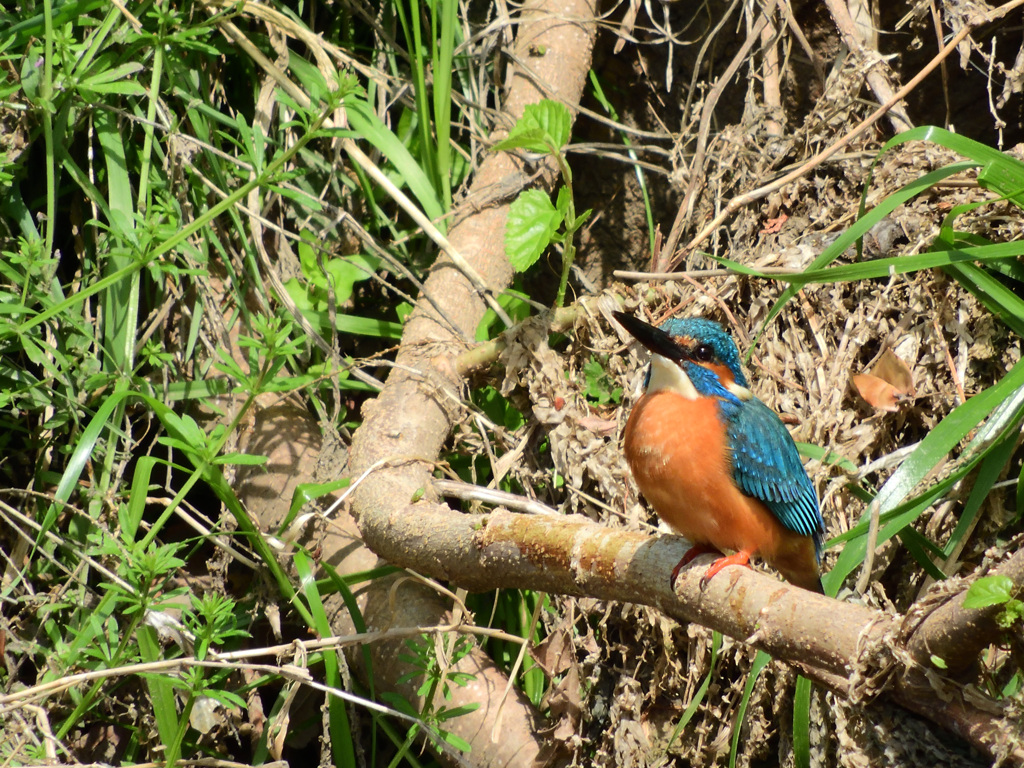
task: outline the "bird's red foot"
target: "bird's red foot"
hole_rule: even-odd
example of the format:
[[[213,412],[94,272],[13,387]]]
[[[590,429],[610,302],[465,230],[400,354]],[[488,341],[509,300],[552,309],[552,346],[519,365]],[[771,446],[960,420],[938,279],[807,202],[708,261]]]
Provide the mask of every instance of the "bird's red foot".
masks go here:
[[[689,549],[673,570],[670,581],[670,588],[674,590],[680,571],[694,559],[700,555],[709,553],[722,554],[717,548],[706,544],[696,544]]]
[[[700,583],[702,589],[706,586],[707,582],[727,566],[734,565],[740,565],[749,567],[750,552],[741,551],[734,554],[720,558],[713,563],[702,578]]]

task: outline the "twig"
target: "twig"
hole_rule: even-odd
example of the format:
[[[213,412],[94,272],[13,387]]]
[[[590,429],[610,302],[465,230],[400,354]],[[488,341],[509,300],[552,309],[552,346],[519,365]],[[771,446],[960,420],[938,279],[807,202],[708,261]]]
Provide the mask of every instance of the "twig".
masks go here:
[[[613,277],[624,280],[651,281],[663,281],[684,279],[688,277],[696,279],[734,275],[744,275],[745,273],[726,268],[718,269],[692,270],[669,272],[652,272],[621,270],[613,270]],[[804,270],[800,269],[765,267],[758,270],[762,273],[771,276],[783,276],[801,274]]]
[[[433,485],[440,495],[499,506],[529,514],[558,515],[557,511],[539,501],[527,498],[507,492],[483,487],[463,482],[438,479],[434,481]]]
[[[952,119],[952,111],[949,87],[949,76],[947,64],[945,60],[942,61],[940,69],[943,90],[945,109],[945,116],[943,127],[949,129]],[[930,12],[933,23],[938,46],[942,45],[943,34],[941,18],[934,0],[930,0]]]
[[[778,31],[774,19],[775,14],[774,9],[769,17],[767,9],[765,13],[766,23],[761,32],[762,49],[764,60],[762,78],[764,109],[766,113],[765,126],[765,132],[768,137],[779,138],[783,136],[783,125],[779,118],[783,115],[780,82],[780,63],[778,47]]]
[[[870,503],[867,511],[869,516],[869,526],[865,557],[862,566],[862,571],[856,584],[856,593],[863,595],[866,591],[870,582],[876,554],[878,534],[880,525],[880,508],[877,499]]]
[[[864,45],[866,35],[862,34],[861,29],[851,16],[849,8],[844,0],[824,0],[827,6],[845,45],[860,61],[871,62],[864,77],[880,105],[893,101],[893,90],[890,84],[891,73],[877,50],[867,50]],[[893,129],[897,133],[914,127],[903,107],[897,104],[889,112],[888,117]]]

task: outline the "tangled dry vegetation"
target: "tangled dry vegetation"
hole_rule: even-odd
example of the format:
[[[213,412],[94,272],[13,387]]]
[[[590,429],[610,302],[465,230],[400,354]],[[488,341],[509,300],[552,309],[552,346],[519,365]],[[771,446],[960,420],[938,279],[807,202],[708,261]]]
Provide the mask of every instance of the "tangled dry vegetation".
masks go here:
[[[816,460],[807,465],[820,494],[829,537],[848,531],[864,514],[865,504],[847,490],[851,478],[878,487],[912,447],[960,402],[994,383],[1020,359],[1020,341],[962,286],[937,270],[882,280],[807,286],[755,343],[750,364],[755,393],[791,423],[794,437],[852,462],[856,472]],[[712,632],[695,624],[681,626],[646,606],[602,604],[589,599],[558,598],[559,610],[545,617],[544,669],[565,678],[550,695],[551,714],[561,720],[555,731],[578,757],[585,753],[602,765],[646,765],[665,749],[692,764],[713,764],[727,757],[754,652],[745,644],[725,638],[707,700],[680,735],[672,731],[710,670]],[[501,392],[532,418],[516,431],[493,430],[496,454],[519,459],[501,467],[533,496],[614,527],[649,530],[657,523],[635,492],[618,441],[642,376],[645,357],[595,304],[580,312],[563,350],[548,349],[544,326],[516,336],[501,357]],[[874,132],[851,143],[844,154],[735,214],[716,235],[711,251],[759,269],[803,270],[855,218],[880,135]],[[851,131],[873,107],[860,100],[864,68],[854,57],[832,71],[821,98],[805,113],[788,112],[784,135],[770,137],[755,128],[766,110],[751,76],[740,122],[715,130],[704,168],[689,173],[704,180],[689,219],[698,223],[712,218],[731,197],[762,186]],[[813,702],[816,744],[844,765],[961,765],[986,761],[903,711],[884,704],[865,710],[829,693]],[[711,261],[691,253],[684,271],[667,281],[616,283],[609,292],[653,323],[679,313],[714,317],[729,326],[745,351],[782,289],[771,282],[715,272]],[[926,249],[948,209],[988,196],[967,177],[899,208],[865,239],[863,258],[914,254]],[[793,669],[774,661],[752,689],[739,749],[740,765],[788,760]],[[896,541],[880,546],[857,590],[844,589],[841,599],[904,613],[935,584]],[[1021,545],[998,537],[1016,517],[1011,489],[992,493],[966,545],[939,566],[948,575],[971,576]],[[956,158],[952,154],[922,141],[891,151],[873,170],[867,207],[914,179]],[[851,376],[870,370],[886,349],[909,365],[917,392],[892,413],[874,408],[856,393]],[[612,255],[602,248],[602,237],[631,252],[641,251],[642,215],[629,211],[596,224],[585,255],[596,281]],[[934,542],[948,539],[971,488],[967,482],[920,520],[918,529]],[[1004,202],[971,221],[968,227],[997,241],[1020,239],[1024,225],[1015,206]],[[455,446],[469,453],[484,450],[471,415],[456,428]],[[586,369],[597,359],[609,377],[600,390],[623,392],[620,402],[599,401]],[[568,643],[574,637],[578,655],[559,654],[552,669],[548,644]],[[628,174],[621,173],[618,192],[636,206],[639,196]],[[994,109],[977,127],[986,136],[1002,122]],[[538,431],[550,441],[550,455],[529,450]],[[550,492],[552,469],[566,481],[561,492]],[[970,36],[962,47],[977,56],[984,46]],[[819,43],[832,35],[824,24],[812,28]],[[928,35],[918,16],[915,41]],[[911,111],[915,124],[936,119]],[[989,69],[1003,67],[984,53]],[[795,63],[782,80],[793,83]],[[860,257],[850,248],[842,261]],[[963,13],[953,2],[942,10]],[[1006,739],[1020,739],[1011,726]]]
[[[709,3],[698,10],[634,0],[594,13],[582,0],[567,9],[538,1],[526,27],[495,22],[477,41],[481,55],[506,45],[511,113],[551,91],[575,106],[591,65],[623,100],[618,123],[602,116],[593,95],[583,98],[570,157],[578,180],[579,207],[596,210],[582,237],[574,307],[515,327],[470,365],[462,366],[471,339],[486,307],[478,292],[444,260],[432,271],[404,336],[393,362],[352,351],[365,371],[387,381],[381,397],[359,403],[362,421],[352,437],[314,421],[301,399],[268,398],[246,429],[238,449],[271,457],[265,472],[240,472],[234,488],[265,532],[281,524],[296,484],[346,475],[359,481],[343,509],[305,532],[303,542],[343,573],[376,566],[375,554],[461,586],[534,587],[544,576],[501,573],[502,562],[478,563],[469,548],[441,562],[433,554],[433,522],[449,511],[442,500],[469,496],[464,483],[432,484],[451,462],[484,457],[493,486],[506,479],[521,492],[497,502],[519,510],[529,501],[621,531],[655,534],[658,522],[636,491],[620,449],[621,431],[642,379],[645,357],[612,322],[608,311],[621,306],[655,323],[676,313],[721,319],[747,351],[753,391],[789,423],[795,439],[823,448],[823,459],[808,462],[830,538],[850,530],[866,512],[851,483],[877,489],[913,447],[958,404],[997,381],[1020,357],[1020,340],[962,285],[937,269],[875,280],[807,285],[758,336],[785,284],[727,272],[700,249],[759,270],[801,270],[854,221],[869,174],[868,206],[954,157],[921,141],[894,148],[872,169],[877,150],[898,126],[951,123],[983,142],[1021,139],[1019,57],[1000,52],[1019,46],[1019,1],[998,12],[964,0],[897,4],[876,13],[873,34],[853,24],[859,3]],[[468,764],[528,765],[535,759],[595,766],[725,765],[735,742],[738,765],[793,765],[792,686],[801,666],[774,660],[755,676],[757,638],[720,636],[698,623],[678,623],[652,604],[600,600],[584,580],[557,582],[566,595],[552,594],[537,615],[545,639],[529,653],[545,673],[547,689],[539,708],[520,693],[503,696],[508,673],[478,648],[459,662],[475,682],[454,695],[485,706],[445,725],[475,745]],[[811,750],[814,765],[962,766],[1021,759],[1020,698],[990,716],[1001,742],[951,732],[955,717],[936,725],[886,698],[887,679],[858,701],[824,685],[810,696]],[[850,579],[838,599],[897,616],[956,592],[971,578],[1020,550],[1022,537],[1013,483],[991,493],[964,544],[936,565],[954,580],[938,586],[896,539],[885,542]],[[488,620],[432,581],[395,576],[360,588],[355,596],[369,628],[376,685],[423,703],[399,658],[404,627],[454,627],[465,633]],[[481,153],[449,237],[487,285],[500,291],[512,278],[500,248],[506,200],[476,205],[487,185],[514,176],[524,185],[536,168]],[[988,196],[966,173],[899,208],[839,262],[921,253],[951,208]],[[887,349],[906,362],[916,390],[892,412],[872,408],[854,389],[851,376],[869,371]],[[1023,239],[1024,219],[1009,201],[962,216],[956,226],[999,242]],[[936,543],[947,539],[973,486],[966,481],[917,521],[917,531]],[[252,198],[246,214],[259,249],[273,241],[255,211],[269,211],[282,227],[295,226],[285,200]],[[861,123],[935,58],[942,68],[881,119]],[[965,688],[1013,674],[1015,659],[992,649]],[[621,134],[645,168],[656,233],[650,232],[634,165],[622,163]],[[249,700],[250,711],[216,727],[226,744],[237,736],[240,721],[255,732],[266,722],[260,703]],[[507,424],[480,402],[484,387],[494,387],[525,419]],[[358,628],[341,597],[325,601],[334,635],[353,634]],[[286,244],[262,253],[264,269],[284,271]],[[769,186],[829,148],[836,152],[775,189]],[[526,275],[522,286],[542,301],[550,297],[543,276]],[[107,759],[82,733],[75,754]],[[237,346],[237,336],[223,331],[209,346]],[[229,592],[226,563],[209,582]],[[243,20],[271,24],[243,3]],[[415,293],[418,288],[382,270],[383,278]],[[538,163],[540,183],[551,186],[552,170]],[[220,286],[206,282],[199,289],[221,300]],[[349,660],[357,677],[364,659],[357,652]],[[1017,457],[999,479],[1015,480]],[[834,562],[839,546],[825,553],[825,571]],[[268,100],[276,82],[265,66]],[[466,499],[465,512],[490,508]],[[941,57],[950,35],[963,34]]]
[[[809,463],[831,537],[849,530],[861,519],[866,505],[847,490],[852,479],[878,487],[913,446],[962,400],[990,386],[1020,359],[1020,342],[973,295],[941,272],[935,271],[874,281],[807,286],[756,342],[750,364],[756,394],[789,420],[795,436],[855,465],[856,472],[816,460]],[[708,698],[681,734],[672,731],[710,670],[712,632],[694,624],[681,626],[644,605],[606,605],[586,598],[558,598],[559,610],[545,616],[546,643],[538,655],[546,672],[565,677],[548,696],[557,735],[575,755],[606,765],[646,765],[664,750],[693,764],[713,764],[727,757],[754,652],[745,644],[724,639]],[[529,495],[613,527],[648,530],[656,523],[631,482],[618,443],[629,407],[637,393],[645,357],[594,303],[579,313],[564,349],[549,349],[544,325],[515,335],[501,358],[500,391],[532,418],[515,432],[491,425],[496,475],[513,476]],[[759,269],[803,270],[854,219],[879,141],[877,130],[851,141],[844,154],[736,213],[716,235],[711,251]],[[694,193],[690,221],[710,220],[731,197],[763,185],[853,130],[872,106],[858,99],[863,85],[863,63],[854,58],[833,70],[815,107],[799,115],[787,111],[787,131],[773,137],[756,130],[766,111],[751,76],[740,122],[715,130],[703,169],[689,171],[707,185]],[[904,712],[885,704],[866,710],[830,693],[814,700],[811,723],[823,764],[962,765],[985,760]],[[684,271],[668,280],[617,283],[608,290],[620,302],[656,323],[677,313],[715,317],[731,328],[745,350],[782,289],[766,281],[716,273],[713,263],[691,252]],[[926,249],[948,209],[987,197],[967,177],[899,208],[865,238],[863,258],[914,254]],[[788,760],[792,667],[774,661],[752,689],[739,748],[739,764]],[[926,595],[935,582],[892,540],[879,547],[858,580],[863,586],[841,592],[842,599],[902,613]],[[1019,546],[1019,540],[998,540],[1018,513],[1001,490],[990,495],[967,544],[939,565],[947,575],[974,575]],[[872,171],[868,208],[901,186],[956,158],[933,144],[913,143],[888,153]],[[916,392],[893,412],[875,409],[860,397],[851,382],[853,375],[869,371],[885,350],[892,350],[912,371]],[[609,241],[625,251],[642,253],[642,217],[635,209],[597,223],[584,239],[592,278],[606,277]],[[948,539],[971,487],[969,482],[942,500],[918,524],[932,542]],[[1014,205],[1003,202],[969,224],[997,241],[1021,239],[1022,221]],[[484,450],[476,417],[470,414],[456,427],[455,446],[471,455]],[[601,398],[587,372],[596,359],[608,375],[599,392],[622,391],[614,403]],[[616,175],[617,192],[636,205],[640,197],[627,172]],[[994,108],[978,131],[988,136],[1002,121]],[[977,55],[984,47],[969,36],[961,51]],[[561,491],[551,492],[552,468],[565,482]],[[549,440],[550,454],[537,452],[538,432]],[[578,654],[551,652],[574,639]],[[813,27],[818,42],[831,34],[823,25]],[[928,33],[917,16],[915,42]],[[1009,725],[1005,736],[1012,744],[1021,734]],[[912,112],[915,124],[936,119]],[[862,258],[851,247],[841,261]],[[792,85],[796,64],[782,79]],[[985,53],[990,71],[1001,66]]]

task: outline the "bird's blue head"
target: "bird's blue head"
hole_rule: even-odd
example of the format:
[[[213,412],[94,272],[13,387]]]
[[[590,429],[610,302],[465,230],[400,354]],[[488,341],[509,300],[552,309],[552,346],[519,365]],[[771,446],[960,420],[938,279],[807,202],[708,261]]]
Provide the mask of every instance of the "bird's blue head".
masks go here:
[[[731,336],[718,322],[702,318],[674,318],[665,321],[659,328],[664,331],[683,349],[689,353],[685,356],[689,361],[706,368],[716,371],[724,382],[728,378],[742,387],[748,387],[747,382],[741,368],[739,351]]]
[[[687,397],[714,397],[737,403],[752,397],[740,365],[740,354],[731,337],[719,323],[701,318],[668,319],[659,329],[627,314],[616,312],[615,317],[633,336],[652,352],[652,365],[646,382],[649,388],[674,390]]]

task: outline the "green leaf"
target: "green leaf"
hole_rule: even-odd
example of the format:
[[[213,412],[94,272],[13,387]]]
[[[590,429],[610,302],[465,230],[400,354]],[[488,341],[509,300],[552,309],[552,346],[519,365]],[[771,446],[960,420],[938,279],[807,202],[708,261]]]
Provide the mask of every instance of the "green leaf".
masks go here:
[[[304,483],[297,485],[293,493],[288,513],[276,530],[279,537],[292,523],[303,506],[313,500],[334,492],[350,485],[351,480],[347,477],[326,483]]]
[[[764,669],[771,660],[771,656],[764,651],[758,650],[747,674],[747,678],[743,693],[739,703],[733,729],[729,759],[729,768],[734,768],[738,754],[739,742],[747,711],[756,681]]]
[[[556,147],[560,150],[567,145],[570,137],[571,116],[569,111],[563,104],[546,99],[534,104],[525,106],[523,117],[518,122],[530,128],[536,127],[542,130],[552,138]]]
[[[514,149],[522,149],[551,154],[551,147],[546,140],[548,138],[544,131],[538,128],[525,129],[517,130],[518,124],[508,138],[496,143],[492,148],[497,151],[506,151]]]
[[[722,642],[722,635],[717,631],[713,631],[710,658],[707,673],[672,732],[668,742],[667,750],[685,729],[704,700],[711,683],[715,676],[719,652]]]
[[[971,585],[967,591],[962,604],[965,609],[978,609],[1006,603],[1012,599],[1012,593],[1014,585],[1013,580],[1007,575],[994,575],[980,578]]]
[[[303,274],[312,285],[326,292],[329,286],[328,277],[333,288],[336,304],[344,304],[352,295],[355,283],[369,279],[380,265],[380,258],[359,254],[337,258],[329,258],[325,253],[318,259],[316,249],[321,248],[322,244],[311,231],[305,230],[301,234],[302,239],[298,245],[300,264]]]
[[[949,452],[971,431],[997,409],[1009,408],[1013,413],[1020,408],[1015,393],[1024,383],[1024,363],[1018,362],[1000,382],[969,399],[951,412],[930,432],[914,451],[887,480],[875,498],[883,525],[878,534],[877,544],[882,544],[910,524],[927,509],[929,490],[914,499],[924,503],[904,509],[901,505],[914,488],[936,465],[945,460]],[[866,512],[854,528],[832,541],[848,540],[832,569],[824,578],[826,593],[834,596],[844,580],[865,558],[869,516]],[[991,429],[999,431],[1003,428],[1004,419],[990,419]],[[965,472],[984,456],[980,454],[962,464]],[[982,431],[989,435],[989,424]],[[898,510],[899,517],[892,517]]]
[[[568,214],[570,205],[572,201],[572,197],[569,189],[567,186],[563,186],[558,189],[556,197],[555,207],[564,219]]]
[[[305,552],[295,552],[293,560],[303,592],[308,602],[312,619],[308,629],[315,632],[321,637],[328,637],[333,633],[323,602],[316,585],[313,562]],[[331,694],[328,700],[329,727],[334,765],[355,765],[354,747],[351,729],[344,701]],[[332,649],[326,649],[323,654],[325,679],[328,686],[335,688],[342,688],[342,681],[336,651]]]
[[[267,463],[268,457],[262,455],[258,455],[239,453],[227,453],[220,456],[213,463],[220,464],[244,465],[251,466],[262,465]]]
[[[539,190],[526,190],[511,205],[505,233],[505,243],[510,263],[517,272],[525,271],[537,261],[545,249],[551,242],[563,219],[562,215],[552,204],[547,194]]]
[[[555,154],[567,145],[570,137],[571,116],[567,108],[562,104],[545,99],[538,103],[527,105],[522,116],[509,133],[509,137],[494,145],[494,150],[524,149],[551,154]]]
[[[456,749],[466,753],[471,752],[471,744],[457,735],[453,733],[445,731],[440,731],[439,736],[446,742]]]
[[[351,127],[360,135],[386,156],[400,176],[402,180],[414,194],[426,215],[431,219],[437,221],[441,219],[445,212],[443,206],[428,175],[398,138],[374,112],[367,102],[359,98],[351,97],[345,100],[346,113]],[[439,221],[439,226],[444,224]]]
[[[593,209],[587,209],[577,216],[573,225],[573,229],[578,230],[589,219],[593,212]]]
[[[793,752],[795,768],[808,768],[811,764],[810,720],[811,696],[811,681],[803,676],[798,676],[796,681],[793,702]]]
[[[179,721],[172,681],[165,675],[152,675],[145,678],[150,695],[159,736],[165,745],[171,743],[179,727]],[[162,657],[162,648],[155,629],[151,626],[143,625],[136,628],[136,636],[142,661],[150,663],[159,661]]]

